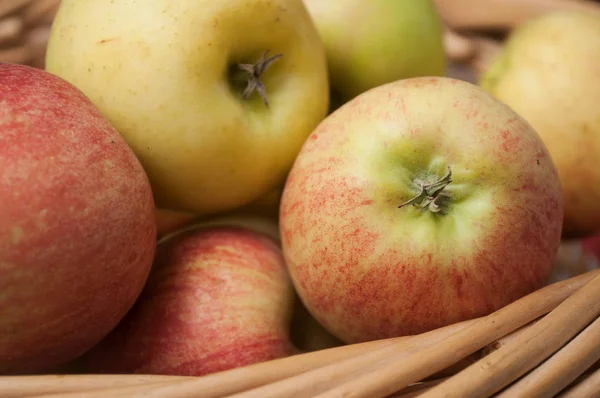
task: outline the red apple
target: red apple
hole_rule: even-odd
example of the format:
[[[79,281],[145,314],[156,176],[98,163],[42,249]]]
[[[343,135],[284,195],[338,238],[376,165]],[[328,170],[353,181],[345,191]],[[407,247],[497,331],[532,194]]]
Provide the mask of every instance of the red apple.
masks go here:
[[[600,260],[600,233],[596,233],[596,234],[586,237],[581,240],[582,247],[584,251],[594,257],[598,260]]]
[[[42,70],[19,65],[1,63],[0,71],[0,374],[31,373],[53,368],[78,356],[102,339],[128,311],[138,296],[147,278],[154,254],[156,229],[153,198],[149,182],[138,160],[122,138],[87,98],[74,86]]]
[[[279,245],[269,236],[247,227],[240,227],[232,220],[225,222],[220,220],[188,228],[163,239],[158,245],[155,263],[149,280],[140,298],[123,322],[101,343],[84,356],[89,371],[105,373],[136,373],[198,376],[286,356],[294,352],[289,336],[289,326],[293,310],[294,290],[286,270]],[[241,222],[241,226],[253,223]]]
[[[419,333],[463,320],[488,314],[547,283],[560,241],[563,212],[563,201],[557,172],[545,146],[534,130],[514,111],[473,84],[449,78],[422,77],[403,80],[378,87],[360,95],[327,117],[308,138],[294,164],[284,189],[280,214],[281,237],[286,261],[298,294],[314,317],[333,334],[348,343]]]

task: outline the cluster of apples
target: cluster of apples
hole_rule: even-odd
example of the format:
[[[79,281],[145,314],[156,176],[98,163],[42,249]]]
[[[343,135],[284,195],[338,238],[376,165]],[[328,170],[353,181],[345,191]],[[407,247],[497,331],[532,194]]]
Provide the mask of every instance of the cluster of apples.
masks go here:
[[[331,89],[340,102],[383,81],[421,74],[442,74],[445,66],[440,21],[431,2],[396,4],[375,1],[366,15],[360,2],[346,1],[341,15],[338,2],[323,3],[296,0],[120,2],[63,0],[53,23],[45,71],[14,64],[0,65],[0,346],[0,374],[47,372],[75,358],[84,371],[203,374],[342,342],[322,329],[297,298],[283,258],[277,222],[280,198],[285,179],[304,141],[329,112]],[[350,49],[341,51],[356,24],[378,28],[382,34],[368,35]],[[372,47],[384,34],[389,39],[383,52]],[[379,53],[386,54],[378,63],[366,62]],[[407,37],[406,31],[422,33]]]
[[[549,280],[566,221],[562,177],[543,137],[514,108],[477,85],[446,77],[442,23],[432,1],[253,0],[147,1],[63,0],[52,26],[45,71],[9,63],[0,67],[0,374],[46,372],[78,357],[85,372],[200,375],[294,354],[300,350],[418,333],[491,312],[543,286]]]

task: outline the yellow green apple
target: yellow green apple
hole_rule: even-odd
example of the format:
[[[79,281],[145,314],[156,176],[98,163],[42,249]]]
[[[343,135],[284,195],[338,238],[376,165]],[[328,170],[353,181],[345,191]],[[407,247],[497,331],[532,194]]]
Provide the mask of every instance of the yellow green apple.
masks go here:
[[[480,79],[480,85],[496,97],[510,106],[530,123],[546,144],[558,170],[563,188],[565,204],[564,237],[571,238],[587,236],[600,231],[600,105],[600,74],[597,69],[600,64],[600,16],[588,13],[560,11],[548,13],[529,21],[513,31],[498,55],[493,59]]]
[[[123,136],[141,161],[150,179],[158,207],[200,215],[220,213],[238,208],[257,199],[282,182],[301,146],[308,135],[327,113],[329,98],[327,69],[325,51],[315,26],[301,0],[149,0],[143,1],[63,0],[53,23],[47,51],[46,69],[79,87],[101,110]]]
[[[326,50],[332,90],[341,103],[369,89],[382,84],[405,78],[428,75],[440,76],[445,74],[446,62],[443,39],[443,25],[432,0],[304,0],[323,40]]]
[[[308,138],[287,179],[280,205],[280,232],[286,263],[299,296],[315,319],[335,336],[348,343],[420,333],[450,324],[488,314],[545,285],[549,279],[560,241],[563,216],[563,200],[558,175],[552,160],[541,139],[526,121],[507,106],[474,84],[445,77],[416,77],[380,86],[355,97],[325,119]]]

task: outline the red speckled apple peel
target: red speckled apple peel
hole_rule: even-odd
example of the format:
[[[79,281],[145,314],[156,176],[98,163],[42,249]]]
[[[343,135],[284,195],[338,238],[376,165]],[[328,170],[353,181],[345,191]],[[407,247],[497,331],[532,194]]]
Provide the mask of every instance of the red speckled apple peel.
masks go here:
[[[85,363],[96,373],[136,373],[198,376],[291,355],[294,351],[290,341],[288,328],[293,309],[293,289],[283,262],[281,250],[275,242],[266,236],[244,228],[214,225],[206,228],[193,228],[163,240],[159,244],[153,271],[141,297],[126,318],[108,338],[85,356]]]
[[[120,135],[81,92],[61,79],[40,70],[18,65],[0,64],[0,239],[0,373],[38,373],[72,360],[103,338],[122,318],[138,296],[147,277],[154,254],[156,229],[152,194],[148,180],[140,163]]]
[[[299,294],[313,315],[336,336],[349,343],[423,332],[463,320],[485,315],[547,284],[559,242],[562,219],[562,200],[556,171],[542,142],[529,125],[508,108],[474,86],[449,78],[417,78],[383,86],[355,98],[323,121],[306,142],[289,175],[282,199],[280,214],[281,235],[286,261]],[[425,214],[412,206],[397,208],[418,193],[417,179],[432,182],[444,176],[450,166],[454,180],[443,189],[450,197],[446,214],[435,220],[436,214]]]

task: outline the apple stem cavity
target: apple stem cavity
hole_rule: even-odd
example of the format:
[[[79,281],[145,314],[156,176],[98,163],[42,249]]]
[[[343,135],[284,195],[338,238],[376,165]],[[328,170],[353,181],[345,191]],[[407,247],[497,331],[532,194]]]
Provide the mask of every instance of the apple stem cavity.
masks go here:
[[[259,61],[254,64],[238,64],[239,69],[243,70],[249,74],[247,85],[242,95],[243,99],[246,101],[255,90],[261,97],[266,107],[269,108],[269,103],[266,92],[266,88],[260,79],[261,76],[273,62],[280,58],[283,54],[277,54],[267,58],[267,56],[270,50],[266,50],[263,54]]]
[[[409,200],[399,205],[398,208],[402,208],[408,205],[412,205],[423,210],[428,210],[434,213],[442,212],[443,208],[441,201],[450,197],[450,195],[443,190],[452,182],[452,172],[450,166],[448,166],[448,171],[446,175],[440,179],[431,183],[425,184],[419,180],[415,181],[420,186],[420,192],[415,196]]]

